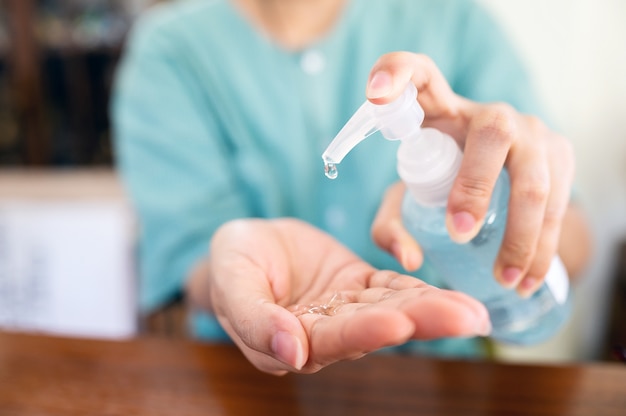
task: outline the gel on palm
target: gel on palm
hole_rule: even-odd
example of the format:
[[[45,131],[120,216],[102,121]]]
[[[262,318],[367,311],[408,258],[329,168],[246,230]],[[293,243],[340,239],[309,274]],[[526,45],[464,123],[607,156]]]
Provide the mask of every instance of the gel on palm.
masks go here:
[[[482,302],[488,309],[493,329],[492,337],[501,341],[517,344],[534,344],[545,340],[554,335],[567,320],[571,311],[571,298],[569,292],[569,281],[564,267],[558,256],[554,258],[543,285],[531,297],[524,299],[513,290],[504,288],[494,279],[493,266],[503,237],[507,213],[510,185],[507,170],[503,170],[497,181],[483,226],[475,238],[465,244],[458,244],[449,237],[445,223],[445,214],[448,195],[460,167],[462,152],[453,138],[435,129],[420,127],[425,115],[417,100],[417,89],[410,82],[402,95],[390,104],[375,105],[367,101],[359,108],[334,139],[323,154],[326,175],[331,179],[337,176],[336,166],[359,142],[379,130],[387,140],[401,140],[397,155],[397,170],[407,188],[402,207],[403,223],[421,246],[425,257],[446,284],[452,289],[467,293]]]

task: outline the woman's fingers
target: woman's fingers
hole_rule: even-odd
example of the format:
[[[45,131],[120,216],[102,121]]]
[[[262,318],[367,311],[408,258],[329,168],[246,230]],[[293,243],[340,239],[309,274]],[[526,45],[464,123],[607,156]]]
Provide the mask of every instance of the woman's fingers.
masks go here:
[[[373,240],[379,247],[393,255],[406,271],[412,271],[417,270],[421,265],[423,261],[423,257],[421,249],[402,224],[401,209],[402,202],[405,192],[405,185],[401,182],[397,182],[387,190],[373,222],[371,230]]]
[[[487,311],[482,304],[463,294],[439,289],[427,285],[398,291],[367,290],[355,295],[354,299],[338,309],[333,316],[322,316],[315,314],[304,314],[299,317],[310,334],[311,355],[305,371],[316,371],[320,368],[339,360],[356,359],[372,351],[389,346],[399,345],[411,339],[427,340],[445,337],[464,337],[482,335],[488,335],[491,329]]]
[[[502,170],[504,163],[508,160],[511,187],[506,231],[494,269],[495,276],[506,287],[517,287],[535,256],[544,218],[545,209],[550,190],[550,174],[545,144],[535,136],[530,135],[523,118],[506,104],[479,106],[471,119],[465,144],[463,161],[448,200],[446,222],[452,239],[463,244],[475,237],[482,225],[493,194],[493,190]]]
[[[475,237],[481,227],[491,199],[493,189],[502,169],[512,144],[516,138],[518,128],[514,111],[506,105],[495,105],[486,107],[477,107],[468,127],[467,137],[465,141],[463,160],[459,172],[449,195],[446,220],[448,230],[452,239],[460,243],[464,243]]]
[[[388,271],[376,271],[368,281],[368,289],[357,293],[353,301],[358,304],[375,304],[399,310],[407,313],[416,326],[416,331],[412,337],[418,339],[427,339],[450,336],[485,335],[489,332],[490,326],[488,314],[484,305],[471,297],[460,292],[439,289],[413,277]]]
[[[403,312],[396,310],[363,306],[358,310],[350,312],[339,312],[333,316],[320,316],[312,314],[301,315],[300,319],[310,334],[311,357],[306,370],[313,371],[338,361],[359,358],[368,353],[388,346],[399,345],[407,341],[415,330],[413,324]]]
[[[551,160],[549,167],[550,190],[545,207],[534,257],[521,281],[517,287],[518,292],[525,297],[529,296],[538,289],[550,267],[553,258],[557,252],[559,244],[561,229],[570,199],[570,192],[574,175],[574,161],[573,150],[570,143],[563,137],[550,133],[540,125],[550,144],[548,148],[548,156]]]

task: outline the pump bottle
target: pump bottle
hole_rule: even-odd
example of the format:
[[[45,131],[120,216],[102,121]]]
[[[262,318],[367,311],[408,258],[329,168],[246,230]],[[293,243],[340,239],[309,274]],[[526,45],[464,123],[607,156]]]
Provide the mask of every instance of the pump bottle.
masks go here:
[[[493,274],[493,267],[504,233],[510,187],[508,174],[505,168],[498,178],[482,228],[472,240],[464,244],[458,244],[449,237],[445,223],[447,198],[461,163],[462,151],[453,138],[435,129],[420,127],[425,115],[417,100],[417,89],[410,82],[402,95],[390,104],[376,105],[366,101],[355,113],[330,144],[322,156],[327,177],[334,178],[337,174],[336,167],[352,148],[367,137],[379,130],[387,140],[401,140],[397,153],[397,167],[399,175],[406,185],[407,191],[403,201],[402,212],[404,224],[422,248],[426,259],[449,288],[466,293],[482,302],[488,309],[492,325],[492,337],[503,342],[523,345],[536,344],[553,336],[567,320],[571,312],[571,299],[567,274],[559,257],[555,256],[542,286],[530,298],[522,298],[514,290],[505,288],[498,283]]]

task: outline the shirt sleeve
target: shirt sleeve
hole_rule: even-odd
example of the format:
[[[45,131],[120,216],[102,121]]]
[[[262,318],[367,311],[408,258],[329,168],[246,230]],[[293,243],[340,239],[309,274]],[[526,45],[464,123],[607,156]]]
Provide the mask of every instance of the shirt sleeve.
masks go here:
[[[220,133],[220,127],[206,92],[206,84],[199,88],[199,76],[189,63],[193,58],[193,51],[186,51],[183,37],[162,19],[147,17],[136,24],[117,74],[111,107],[117,166],[139,219],[139,242],[140,306],[145,311],[155,309],[179,293],[191,267],[208,251],[209,241],[216,228],[227,220],[248,215],[235,175],[228,166],[231,151]]]

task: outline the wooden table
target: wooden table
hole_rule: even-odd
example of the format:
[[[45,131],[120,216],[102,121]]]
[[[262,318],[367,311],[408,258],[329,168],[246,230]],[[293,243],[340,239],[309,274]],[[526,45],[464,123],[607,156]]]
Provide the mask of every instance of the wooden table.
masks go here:
[[[588,416],[626,415],[626,366],[619,364],[589,364],[566,366],[535,366],[432,359],[375,354],[356,361],[335,364],[313,375],[288,375],[281,378],[264,374],[252,367],[236,348],[228,346],[211,346],[188,342],[157,339],[143,339],[121,342],[68,339],[5,333],[0,333],[0,416],[37,415],[181,415],[274,415],[278,416],[307,415],[315,416],[340,415],[580,415]]]

